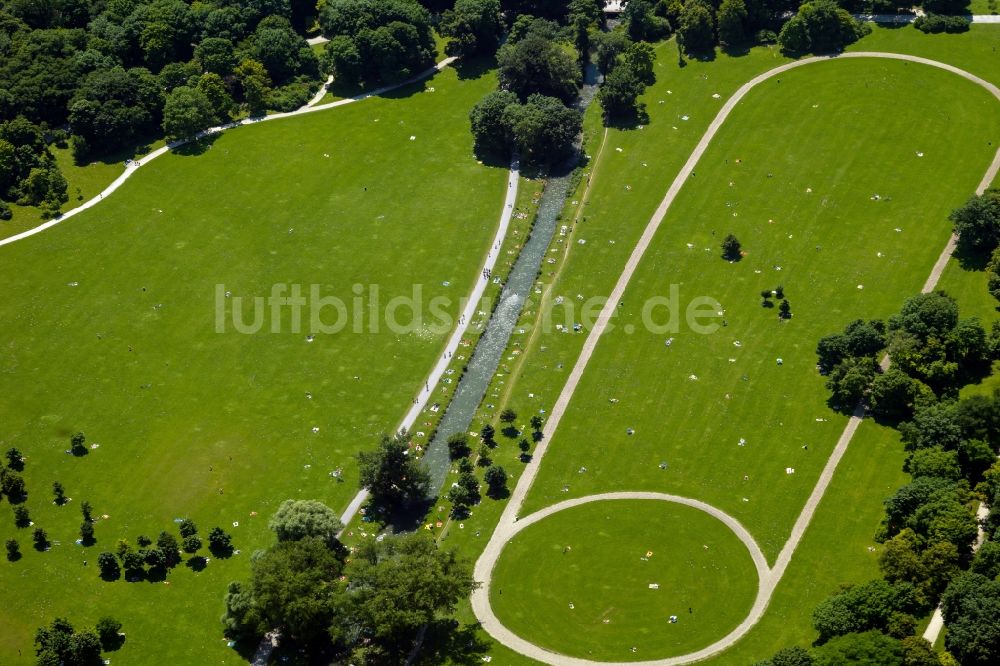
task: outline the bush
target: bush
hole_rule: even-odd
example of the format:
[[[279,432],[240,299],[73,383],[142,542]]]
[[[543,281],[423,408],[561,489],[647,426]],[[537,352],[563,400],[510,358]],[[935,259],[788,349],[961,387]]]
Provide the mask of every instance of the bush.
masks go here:
[[[472,452],[468,444],[468,436],[463,432],[457,432],[448,437],[447,444],[450,458],[453,460],[466,457]]]
[[[738,261],[742,255],[741,245],[738,239],[732,234],[728,234],[723,241],[721,245],[722,253],[722,257],[730,261]]]
[[[6,202],[0,201],[0,220],[8,220],[12,219],[12,211],[10,207]]]
[[[963,16],[947,16],[936,14],[928,14],[917,18],[914,22],[914,27],[925,33],[956,33],[967,32],[970,28],[971,21]]]
[[[202,541],[195,535],[190,535],[183,539],[183,550],[189,554],[194,553],[200,549],[202,545]]]
[[[120,638],[119,633],[122,626],[120,622],[113,618],[105,616],[99,619],[95,628],[97,632],[102,646],[105,651],[117,648],[120,642]]]
[[[179,526],[179,532],[182,538],[190,537],[197,533],[197,526],[191,519],[183,519]]]
[[[117,580],[121,574],[121,568],[116,557],[111,552],[102,552],[98,557],[97,561],[101,577],[106,580]]]
[[[81,543],[86,546],[92,545],[94,542],[94,528],[92,522],[86,521],[81,524],[80,531]]]

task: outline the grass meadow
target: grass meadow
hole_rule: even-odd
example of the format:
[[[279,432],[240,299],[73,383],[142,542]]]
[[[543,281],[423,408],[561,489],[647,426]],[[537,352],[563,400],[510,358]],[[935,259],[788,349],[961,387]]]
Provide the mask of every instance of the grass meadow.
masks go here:
[[[396,428],[449,334],[422,327],[397,334],[366,313],[362,333],[317,334],[308,342],[309,308],[297,333],[286,307],[274,334],[269,309],[261,333],[216,332],[217,284],[232,294],[223,300],[230,315],[236,298],[268,297],[274,283],[313,285],[351,305],[356,284],[378,286],[382,305],[422,284],[424,300],[448,296],[447,314],[456,315],[494,235],[505,192],[506,170],[481,166],[472,159],[467,110],[496,83],[490,72],[471,76],[450,68],[427,81],[353,106],[229,131],[197,150],[162,157],[142,169],[112,197],[64,224],[0,250],[0,278],[6,287],[0,310],[5,332],[0,353],[0,448],[18,447],[26,456],[27,503],[32,519],[58,544],[43,554],[31,549],[29,530],[15,528],[9,503],[0,507],[0,539],[19,538],[24,559],[0,566],[5,603],[0,615],[0,663],[31,663],[33,631],[58,615],[84,626],[109,613],[122,620],[129,640],[113,660],[128,663],[241,663],[242,657],[225,646],[219,621],[227,582],[247,577],[250,553],[271,541],[265,520],[285,498],[318,498],[340,512],[357,490],[356,452],[375,443],[378,433]],[[101,582],[95,559],[121,539],[174,531],[179,517],[192,517],[204,535],[217,524],[228,530],[241,554],[196,573],[181,566],[162,583]],[[85,549],[76,545],[83,499],[95,507],[97,544]],[[79,458],[65,454],[71,433],[80,431],[100,447]],[[73,501],[59,508],[51,503],[51,483],[60,481]],[[322,315],[327,325],[336,317],[329,308]],[[342,468],[341,483],[329,473]]]
[[[711,503],[741,519],[773,561],[846,420],[828,409],[823,381],[814,368],[815,340],[856,317],[886,316],[920,288],[949,235],[947,213],[971,195],[1000,140],[1000,110],[985,91],[947,74],[916,65],[867,60],[812,64],[760,85],[733,112],[674,204],[625,295],[615,329],[603,337],[550,448],[523,514],[570,497],[610,490],[642,489],[686,494]],[[564,212],[564,223],[578,220],[540,279],[547,301],[607,294],[652,211],[722,101],[750,77],[785,61],[775,50],[764,48],[678,67],[674,44],[659,45],[658,82],[645,96],[651,120],[643,129],[609,129],[605,148],[591,109],[588,176],[592,182],[586,204],[581,190]],[[750,663],[789,643],[807,644],[814,638],[809,610],[841,584],[877,576],[875,534],[884,498],[905,481],[896,433],[869,422],[860,429],[762,621],[746,638],[711,663]],[[526,333],[511,346],[526,351],[500,375],[489,393],[496,409],[481,411],[484,421],[511,405],[522,419],[550,408],[579,352],[584,334]],[[990,79],[1000,28],[975,25],[969,34],[938,40],[910,28],[876,30],[851,49],[893,51],[940,59]],[[728,325],[712,335],[645,333],[640,320],[643,300],[666,293],[670,284],[679,284],[681,300],[708,294],[722,303]],[[979,290],[985,281],[951,262],[941,283],[989,325],[996,309]],[[503,505],[488,500],[459,532],[452,530],[444,540],[476,557]],[[795,316],[785,324],[760,304],[759,290],[783,285]],[[720,235],[736,233],[748,254],[733,265],[718,257]],[[490,652],[503,663],[531,662],[497,645]],[[513,446],[505,464],[517,468]],[[522,323],[536,324],[537,307]]]

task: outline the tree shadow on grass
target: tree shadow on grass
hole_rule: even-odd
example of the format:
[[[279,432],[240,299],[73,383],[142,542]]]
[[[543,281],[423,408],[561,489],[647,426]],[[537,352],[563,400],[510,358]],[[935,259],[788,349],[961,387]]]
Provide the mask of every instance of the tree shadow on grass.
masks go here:
[[[184,144],[173,149],[172,152],[181,156],[198,156],[203,154],[208,151],[222,134],[218,132]]]
[[[750,53],[752,44],[744,43],[743,44],[727,45],[720,47],[723,53],[730,57],[745,57]]]
[[[194,572],[201,572],[206,568],[208,563],[205,557],[201,556],[195,556],[187,559],[185,565]]]
[[[984,252],[971,249],[959,244],[956,247],[952,256],[956,259],[964,270],[971,271],[984,271],[990,259],[989,253]]]
[[[430,511],[434,504],[436,498],[427,498],[418,502],[413,502],[403,507],[399,507],[388,513],[385,523],[387,530],[393,533],[400,533],[411,532],[421,528]]]
[[[479,624],[460,625],[453,619],[440,619],[428,625],[422,647],[413,662],[414,666],[434,666],[446,663],[458,666],[471,666],[482,663],[483,658],[488,652],[491,646],[490,642],[481,636]]]
[[[637,130],[640,126],[644,126],[648,124],[650,120],[645,103],[639,103],[630,113],[624,114],[619,114],[605,119],[605,126],[611,128],[623,131]]]
[[[451,67],[455,69],[460,80],[478,79],[486,75],[498,66],[494,57],[485,57],[467,58],[462,58],[452,63]]]

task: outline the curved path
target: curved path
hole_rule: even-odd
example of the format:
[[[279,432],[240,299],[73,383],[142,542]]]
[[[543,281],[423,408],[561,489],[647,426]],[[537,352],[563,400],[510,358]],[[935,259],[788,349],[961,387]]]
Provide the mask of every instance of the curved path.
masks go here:
[[[245,119],[210,128],[201,132],[192,138],[175,141],[159,148],[137,159],[128,161],[124,172],[95,197],[75,208],[31,229],[0,240],[0,247],[31,237],[63,222],[77,214],[94,206],[113,193],[141,167],[168,152],[196,140],[236,127],[301,115],[324,110],[364,100],[416,82],[438,72],[456,60],[454,56],[439,62],[434,66],[402,82],[380,88],[352,97],[320,105],[318,103],[326,93],[327,82],[310,102],[295,111]]]
[[[472,594],[472,607],[483,628],[500,642],[522,654],[542,662],[558,666],[596,666],[610,663],[565,656],[546,650],[515,635],[498,620],[489,604],[489,588],[494,567],[503,547],[519,530],[517,515],[537,475],[540,464],[601,336],[614,315],[625,290],[672,203],[716,134],[735,107],[754,87],[775,76],[796,68],[837,59],[871,58],[901,60],[946,70],[982,87],[1000,101],[1000,88],[973,74],[948,64],[916,56],[878,52],[854,52],[826,57],[812,57],[779,66],[755,77],[739,88],[725,103],[709,126],[674,180],[636,245],[605,305],[588,335],[578,359],[544,426],[543,438],[514,489],[485,550],[476,563],[474,577],[483,585]],[[863,417],[863,410],[859,407],[849,420],[773,567],[762,580],[759,594],[749,614],[739,626],[720,640],[696,652],[674,657],[638,662],[625,662],[633,666],[675,666],[705,659],[731,647],[760,620],[778,583],[782,577]],[[953,251],[956,239],[953,235],[949,240],[923,288],[924,293],[933,290]],[[975,191],[981,194],[995,179],[1000,168],[1000,147]],[[596,500],[599,496],[580,498],[580,503]]]

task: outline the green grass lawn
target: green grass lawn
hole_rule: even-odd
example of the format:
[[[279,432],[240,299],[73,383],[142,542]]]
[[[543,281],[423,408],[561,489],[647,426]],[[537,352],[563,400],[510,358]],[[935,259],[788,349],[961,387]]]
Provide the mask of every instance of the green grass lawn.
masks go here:
[[[982,137],[1000,136],[1000,110],[990,96],[951,75],[891,62],[839,61],[796,70],[760,86],[729,119],[673,206],[623,299],[615,329],[604,336],[549,451],[524,511],[531,511],[564,498],[613,489],[661,490],[701,498],[742,520],[772,559],[781,546],[846,420],[828,412],[823,379],[815,372],[815,341],[857,316],[888,316],[907,295],[917,292],[950,234],[946,215],[977,183],[993,152]],[[728,325],[708,336],[691,331],[680,316],[680,331],[649,332],[642,320],[643,303],[678,286],[681,308],[698,296],[721,302]],[[576,256],[597,263],[617,230],[598,226],[592,209],[587,243]],[[779,323],[774,309],[761,308],[760,289],[784,285],[795,318]],[[733,265],[719,258],[718,242],[729,231],[740,237],[748,255]],[[610,153],[613,163],[654,160],[653,149]],[[920,121],[942,127],[942,131],[915,137],[910,130]],[[656,324],[667,320],[662,308],[652,316]],[[578,475],[580,464],[594,472]]]
[[[604,501],[567,509],[523,530],[506,547],[497,564],[490,601],[498,617],[510,629],[541,646],[568,655],[599,660],[642,660],[687,653],[716,640],[735,628],[749,610],[757,591],[757,576],[750,555],[734,533],[712,516],[691,507],[657,501]],[[668,621],[671,615],[679,617],[675,624]]]
[[[690,219],[677,219],[685,194],[678,200],[624,301],[631,306],[664,283],[679,282],[682,294],[702,291],[706,281],[719,282],[729,325],[721,334],[735,338],[734,325],[747,326],[743,347],[709,350],[707,342],[668,363],[662,336],[651,341],[614,331],[602,341],[546,461],[525,512],[568,497],[601,490],[639,487],[695,494],[743,518],[770,555],[776,553],[844,422],[826,409],[822,381],[812,369],[815,340],[855,316],[880,316],[895,310],[905,297],[918,290],[948,235],[947,212],[971,194],[992,154],[986,141],[996,141],[997,111],[983,92],[921,68],[918,74],[864,60],[836,94],[829,89],[828,64],[796,70],[802,79],[782,78],[782,86],[799,81],[779,99],[774,80],[744,100],[696,171],[696,179],[711,176],[718,188],[698,184],[705,192],[683,209]],[[547,298],[608,293],[654,207],[717,109],[716,92],[724,99],[750,77],[785,61],[774,49],[754,49],[747,55],[677,66],[675,46],[659,45],[658,84],[645,96],[652,119],[642,130],[611,130],[604,154],[586,168],[593,177],[591,201],[579,211],[583,219],[552,252],[558,263],[544,268],[539,280]],[[877,575],[872,537],[882,513],[881,501],[905,481],[896,434],[867,423],[856,438],[759,627],[713,663],[750,663],[787,644],[812,641],[810,609],[843,582],[858,582]],[[501,407],[513,406],[524,421],[537,410],[549,410],[579,352],[584,335],[524,335],[510,345],[525,352],[495,379],[479,418],[492,421]],[[763,157],[807,154],[802,171],[791,176],[792,201],[779,194],[756,206],[787,206],[785,239],[744,224],[751,196],[740,190],[736,219],[731,219],[729,179],[742,186],[724,170],[727,151],[740,149],[743,167],[753,166],[739,141],[764,147]],[[1000,27],[976,26],[967,35],[927,36],[911,28],[875,30],[851,50],[883,50],[934,57],[995,80],[995,49],[1000,43]],[[825,212],[807,209],[801,181],[823,169],[822,160],[835,165],[840,188],[861,180],[857,203],[838,202],[848,227],[825,224],[811,230],[803,220]],[[730,267],[712,255],[685,258],[686,242],[708,247],[711,229],[737,222],[737,235],[758,238],[745,261]],[[443,541],[474,558],[484,544],[503,504],[487,499],[460,531],[451,529]],[[946,171],[917,161],[904,142],[928,137],[928,109],[931,117],[962,124],[935,156],[952,164]],[[796,317],[781,328],[755,306],[757,280],[785,285]],[[846,233],[853,229],[867,251],[819,264],[809,251],[847,247]],[[975,110],[934,102],[914,114],[909,132],[886,116],[917,110],[939,95],[978,100]],[[727,374],[732,351],[752,370],[752,389]],[[494,644],[491,654],[502,663],[534,663]],[[750,480],[761,489],[755,497],[743,493],[741,472],[757,460]],[[503,443],[496,456],[509,470],[519,467],[512,446]],[[976,279],[950,264],[941,285],[955,293],[951,280]],[[771,134],[778,123],[797,134],[801,149]],[[958,293],[964,312],[989,312],[988,294],[973,307]],[[860,162],[893,164],[892,173],[867,173]],[[749,118],[756,99],[767,105],[775,117]],[[776,454],[794,458],[795,475],[784,475],[784,461],[767,459]],[[774,256],[782,253],[783,272],[763,272]],[[630,396],[613,406],[606,401],[612,390]],[[564,210],[564,225],[578,212],[575,200]],[[595,132],[587,152],[596,157],[601,137]],[[978,157],[967,159],[956,143],[965,142]],[[537,302],[521,322],[536,324]],[[823,107],[831,114],[819,126],[813,121]],[[873,202],[867,198],[877,192],[894,200]],[[874,217],[863,206],[885,204]],[[746,405],[733,409],[742,388]],[[792,282],[805,281],[796,299]],[[672,465],[665,473],[657,465],[665,459]],[[626,427],[637,427],[636,436],[625,436]],[[796,113],[775,113],[780,104]],[[596,473],[577,474],[581,464]],[[741,304],[726,295],[738,290]],[[757,451],[747,432],[757,433]],[[741,435],[751,444],[737,448]],[[816,99],[825,89],[829,102]],[[699,382],[683,379],[695,372]],[[825,272],[824,285],[813,284]],[[898,213],[905,224],[891,222]]]
[[[227,131],[201,155],[166,155],[140,170],[119,192],[91,210],[30,239],[0,249],[0,277],[6,289],[0,312],[6,331],[0,349],[0,449],[16,446],[28,456],[25,475],[31,516],[58,544],[45,554],[31,550],[29,530],[15,530],[9,504],[0,505],[0,539],[18,537],[26,556],[18,563],[0,562],[4,606],[0,614],[0,664],[30,663],[32,634],[56,615],[84,625],[109,612],[122,620],[129,639],[114,659],[126,663],[239,663],[242,658],[225,646],[218,621],[227,582],[247,576],[249,554],[271,542],[265,520],[284,498],[316,498],[341,511],[358,487],[353,455],[399,423],[447,336],[420,326],[413,333],[392,333],[381,321],[378,333],[319,335],[309,344],[306,329],[295,334],[286,308],[281,333],[215,333],[216,284],[241,297],[268,296],[273,283],[316,284],[351,303],[353,284],[378,284],[382,305],[422,284],[425,298],[450,296],[449,314],[469,291],[496,227],[505,192],[506,171],[483,167],[473,160],[466,118],[471,105],[496,84],[491,75],[462,79],[450,68],[426,83],[345,108]],[[182,566],[162,584],[99,581],[95,557],[119,540],[176,529],[174,518],[193,517],[205,535],[216,524],[229,530],[242,554],[195,574]],[[75,546],[82,500],[89,500],[99,517],[94,548]],[[80,429],[99,447],[80,459],[65,454],[70,434]],[[60,481],[73,501],[60,508],[50,503],[52,482]],[[345,470],[342,484],[328,474],[340,466]]]
[[[971,0],[969,7],[969,12],[972,14],[987,15],[1000,13],[1000,5],[998,5],[997,0]]]

